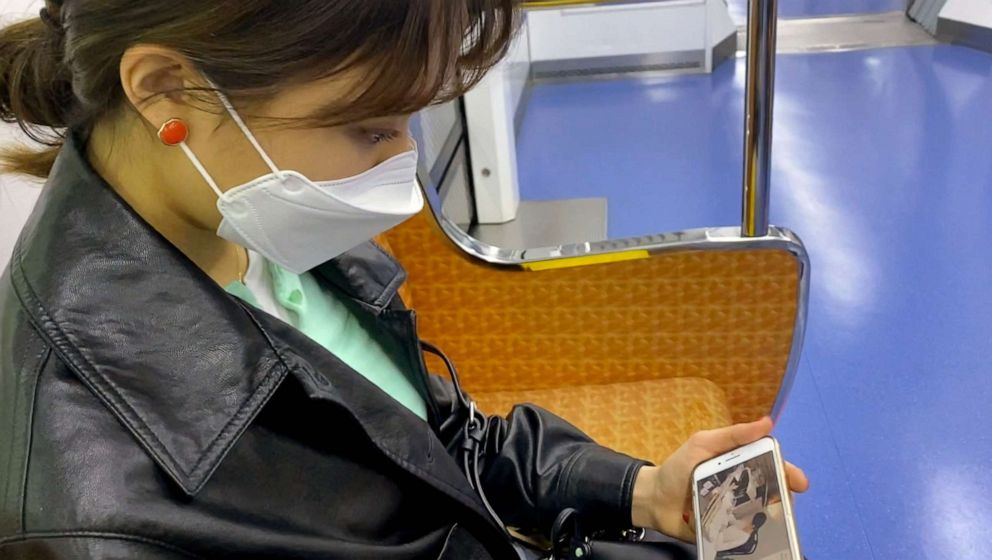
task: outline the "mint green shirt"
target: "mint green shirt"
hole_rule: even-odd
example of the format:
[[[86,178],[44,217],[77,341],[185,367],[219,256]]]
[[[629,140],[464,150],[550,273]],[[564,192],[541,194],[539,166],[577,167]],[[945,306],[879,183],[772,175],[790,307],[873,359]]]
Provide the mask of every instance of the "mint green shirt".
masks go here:
[[[310,273],[295,275],[251,251],[248,272],[244,283],[235,282],[226,287],[226,291],[248,303],[289,323],[329,351],[422,419],[427,420],[427,405],[409,375],[410,367],[402,360],[392,354],[369,327],[362,322],[351,306],[334,292],[323,288]]]

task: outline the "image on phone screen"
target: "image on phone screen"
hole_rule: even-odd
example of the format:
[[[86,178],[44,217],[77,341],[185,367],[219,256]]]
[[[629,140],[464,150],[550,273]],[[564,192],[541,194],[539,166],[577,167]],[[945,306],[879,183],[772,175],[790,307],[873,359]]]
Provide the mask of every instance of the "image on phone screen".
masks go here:
[[[700,560],[716,560],[745,558],[749,560],[801,560],[791,554],[782,493],[776,475],[774,453],[768,452],[697,481],[701,523],[699,528],[702,545]]]

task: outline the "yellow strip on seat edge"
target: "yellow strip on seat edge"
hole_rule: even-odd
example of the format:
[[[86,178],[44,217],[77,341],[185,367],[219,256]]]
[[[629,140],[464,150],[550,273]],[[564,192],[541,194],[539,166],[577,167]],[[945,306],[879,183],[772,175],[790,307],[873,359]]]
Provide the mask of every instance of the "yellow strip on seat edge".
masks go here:
[[[621,252],[596,255],[583,256],[544,261],[539,261],[521,264],[523,268],[529,271],[539,271],[586,266],[650,258],[650,253],[646,250],[634,250]]]

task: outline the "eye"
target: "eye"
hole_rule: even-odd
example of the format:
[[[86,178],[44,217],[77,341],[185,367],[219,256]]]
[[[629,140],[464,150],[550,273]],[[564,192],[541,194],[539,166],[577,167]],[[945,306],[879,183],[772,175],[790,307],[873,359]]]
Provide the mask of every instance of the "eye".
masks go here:
[[[372,144],[378,144],[395,140],[400,134],[400,132],[396,130],[384,131],[386,130],[381,130],[377,131],[368,131],[369,138]]]

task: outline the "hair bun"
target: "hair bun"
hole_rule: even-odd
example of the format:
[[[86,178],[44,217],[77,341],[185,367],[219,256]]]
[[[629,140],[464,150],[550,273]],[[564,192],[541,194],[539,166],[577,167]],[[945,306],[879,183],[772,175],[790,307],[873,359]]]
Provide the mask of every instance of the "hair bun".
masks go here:
[[[64,33],[63,24],[60,17],[58,18],[52,15],[47,6],[40,9],[39,14],[40,19],[53,31],[60,35]]]
[[[35,127],[62,128],[68,126],[73,102],[71,74],[64,64],[64,42],[63,29],[60,18],[56,16],[60,10],[54,12],[47,6],[40,11],[40,17],[15,24],[0,30],[0,119],[9,122],[16,122],[34,139],[49,144],[53,142],[51,131],[47,133]]]

